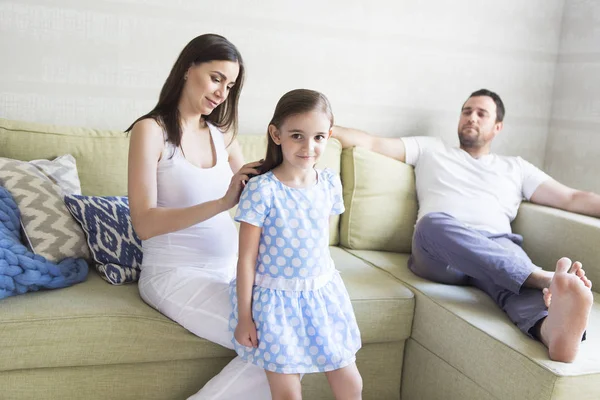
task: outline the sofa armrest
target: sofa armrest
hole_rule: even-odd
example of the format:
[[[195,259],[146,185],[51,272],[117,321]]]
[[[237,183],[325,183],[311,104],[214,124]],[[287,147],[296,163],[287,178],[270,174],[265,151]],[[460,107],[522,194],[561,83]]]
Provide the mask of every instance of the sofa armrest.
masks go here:
[[[517,216],[512,225],[513,231],[524,237],[523,247],[535,264],[548,270],[554,270],[556,262],[560,257],[566,256],[575,261],[581,261],[588,277],[600,285],[600,219],[524,202],[521,206]]]

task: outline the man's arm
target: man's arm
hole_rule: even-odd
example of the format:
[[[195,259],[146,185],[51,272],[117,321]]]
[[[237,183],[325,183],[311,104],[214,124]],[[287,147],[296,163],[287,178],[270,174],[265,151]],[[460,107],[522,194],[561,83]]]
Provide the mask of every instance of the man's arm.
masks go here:
[[[538,187],[533,194],[530,199],[532,203],[548,206],[561,209],[572,212],[596,217],[600,217],[600,195],[593,193],[574,189],[562,184],[551,178],[547,180]]]
[[[341,142],[343,148],[354,147],[354,146],[363,147],[367,149],[395,159],[405,163],[406,157],[405,145],[400,138],[386,138],[372,135],[360,130],[338,126],[334,126],[332,129],[332,136]]]

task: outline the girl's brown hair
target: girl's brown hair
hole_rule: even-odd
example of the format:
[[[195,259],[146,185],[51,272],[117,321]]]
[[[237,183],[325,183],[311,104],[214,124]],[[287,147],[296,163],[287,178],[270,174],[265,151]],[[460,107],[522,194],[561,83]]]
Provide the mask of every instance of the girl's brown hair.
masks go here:
[[[307,89],[296,89],[284,94],[278,102],[269,125],[273,125],[278,129],[280,129],[288,117],[313,111],[319,111],[325,113],[330,122],[330,129],[334,123],[334,119],[330,103],[326,96],[319,92]],[[266,154],[264,161],[260,168],[261,174],[269,171],[280,165],[283,161],[283,154],[280,146],[275,143],[267,129],[267,136],[268,142]]]
[[[238,129],[238,102],[244,79],[244,64],[240,53],[234,45],[222,36],[214,34],[204,34],[195,38],[187,44],[180,54],[162,88],[157,105],[148,113],[135,120],[125,132],[129,132],[138,121],[148,118],[154,119],[165,131],[167,135],[167,140],[177,147],[181,146],[181,139],[182,133],[180,115],[178,106],[184,85],[184,76],[190,66],[211,61],[228,61],[237,62],[239,66],[239,73],[235,84],[231,89],[226,100],[218,106],[208,115],[203,118],[224,131],[232,130],[235,137]]]

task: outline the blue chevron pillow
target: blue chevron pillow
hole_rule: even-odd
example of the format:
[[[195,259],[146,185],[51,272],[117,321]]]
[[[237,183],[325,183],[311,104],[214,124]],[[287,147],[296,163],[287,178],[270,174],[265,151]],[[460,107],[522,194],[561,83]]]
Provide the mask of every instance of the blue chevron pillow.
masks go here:
[[[110,197],[67,195],[64,199],[68,209],[73,216],[81,225],[87,237],[87,242],[96,264],[96,268],[102,278],[112,284],[118,285],[137,281],[139,277],[142,255],[141,241],[134,232],[131,221],[127,197]]]

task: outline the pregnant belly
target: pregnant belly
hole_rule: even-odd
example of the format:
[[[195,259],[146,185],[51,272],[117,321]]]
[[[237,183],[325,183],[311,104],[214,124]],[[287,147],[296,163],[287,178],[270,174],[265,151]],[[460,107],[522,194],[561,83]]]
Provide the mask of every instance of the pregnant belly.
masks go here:
[[[152,264],[159,263],[164,265],[165,262],[192,265],[205,263],[222,259],[230,259],[236,257],[238,248],[238,234],[234,224],[228,214],[224,213],[218,215],[207,221],[179,231],[155,237],[143,242],[144,264]]]

